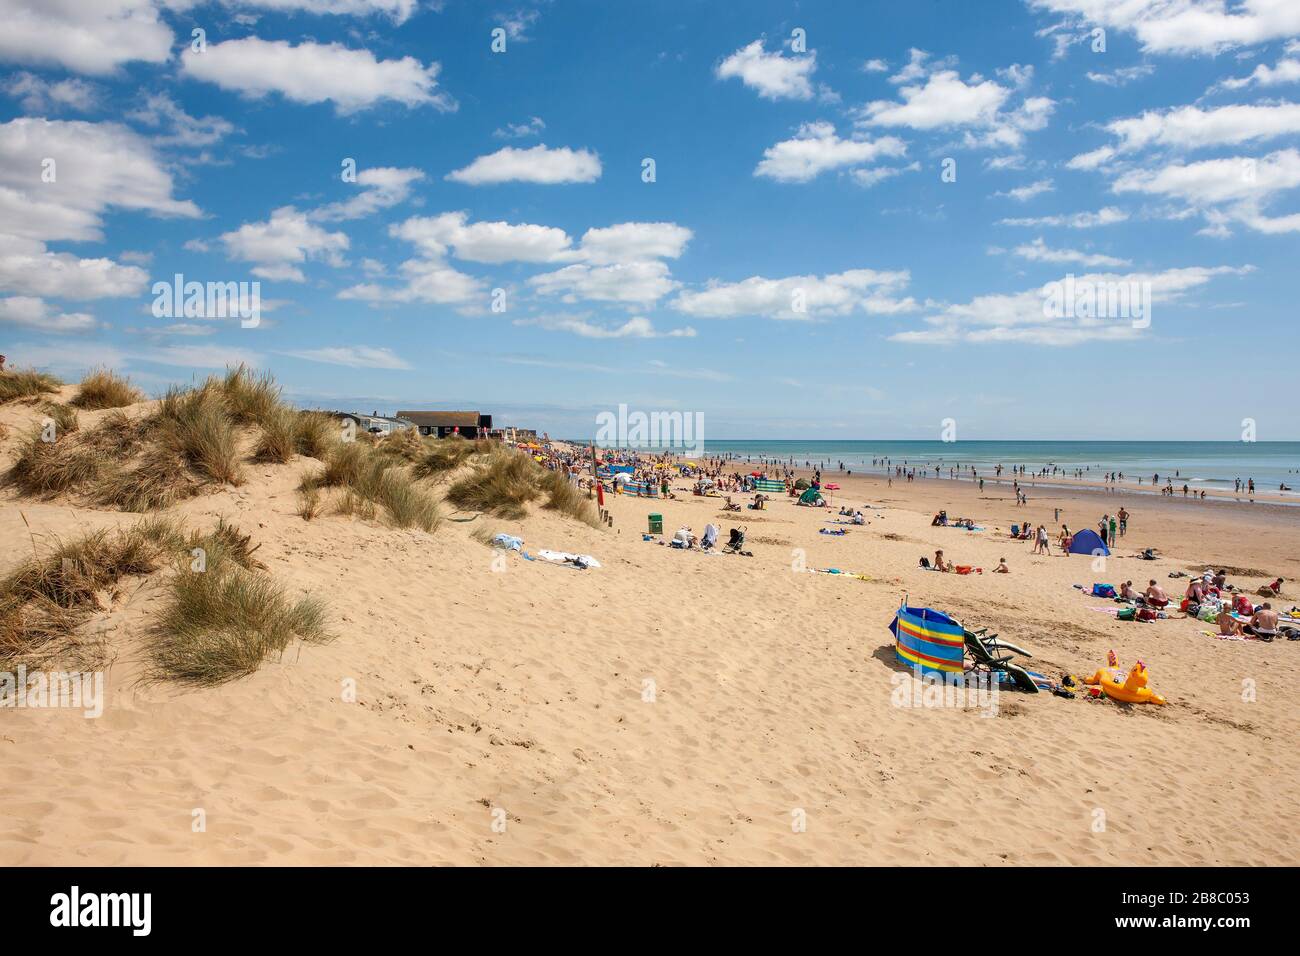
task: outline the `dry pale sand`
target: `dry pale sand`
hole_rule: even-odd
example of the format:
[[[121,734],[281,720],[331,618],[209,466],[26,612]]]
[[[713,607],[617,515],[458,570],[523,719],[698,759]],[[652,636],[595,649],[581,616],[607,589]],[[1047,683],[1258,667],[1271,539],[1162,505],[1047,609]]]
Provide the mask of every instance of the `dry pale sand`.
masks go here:
[[[1154,576],[1210,561],[1300,579],[1295,512],[1137,500],[1127,544],[1164,547],[1168,557],[1152,564],[1117,555],[1105,575],[1092,573],[1089,557],[1035,557],[993,532],[1026,511],[965,484],[935,481],[900,487],[860,478],[836,503],[877,503],[870,525],[840,539],[818,535],[824,515],[779,501],[766,512],[720,517],[716,499],[613,500],[614,529],[596,530],[544,512],[520,521],[447,522],[434,536],[330,515],[307,524],[295,514],[294,485],[313,462],[248,467],[248,485],[191,501],[175,511],[201,526],[226,516],[263,544],[259,554],[279,581],[329,600],[335,642],[294,648],[247,680],[200,692],[139,684],[139,642],[160,600],[157,577],[130,583],[97,622],[116,650],[105,716],[91,721],[69,711],[0,710],[0,864],[1295,864],[1300,861],[1296,690],[1300,643],[1231,643],[1208,638],[1192,620],[1128,625],[1101,613],[1070,584]],[[1125,663],[1144,657],[1167,708],[1003,694],[995,718],[970,709],[905,709],[890,702],[897,666],[887,625],[903,594],[1027,645],[1041,671],[1091,673],[1114,647]],[[16,498],[0,497],[0,571],[32,553],[24,514],[39,542],[135,518]],[[754,558],[675,551],[641,539],[647,512],[663,511],[668,526],[746,523]],[[482,526],[522,533],[529,547],[591,552],[605,566],[587,572],[495,555],[469,535]],[[992,567],[1005,554],[1014,573],[960,577],[916,571],[917,557],[940,546],[960,562]],[[1073,524],[1090,524],[1119,499],[1080,493],[1062,496]],[[934,508],[978,518],[991,530],[977,533],[928,527]],[[795,572],[800,548],[808,565],[867,573],[876,581]],[[0,408],[0,423],[31,420],[30,408]],[[1027,514],[1046,521],[1054,505],[1036,494]],[[0,466],[8,467],[16,431],[0,447]],[[204,810],[207,829],[194,833],[194,810]],[[356,681],[357,702],[342,699],[347,680]]]

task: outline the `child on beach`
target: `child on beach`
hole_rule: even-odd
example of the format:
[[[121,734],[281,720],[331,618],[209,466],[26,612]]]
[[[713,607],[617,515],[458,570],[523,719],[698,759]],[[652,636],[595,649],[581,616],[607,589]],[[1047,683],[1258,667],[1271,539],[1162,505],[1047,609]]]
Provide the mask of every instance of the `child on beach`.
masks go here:
[[[1000,561],[999,565],[994,569],[993,573],[1009,573],[1009,567],[1004,556]]]

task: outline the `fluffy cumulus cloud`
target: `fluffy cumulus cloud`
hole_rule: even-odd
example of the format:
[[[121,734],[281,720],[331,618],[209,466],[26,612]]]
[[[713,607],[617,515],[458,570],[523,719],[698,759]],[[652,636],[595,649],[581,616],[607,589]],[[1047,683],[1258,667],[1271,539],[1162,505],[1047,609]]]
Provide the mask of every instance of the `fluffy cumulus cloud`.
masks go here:
[[[882,271],[860,269],[822,276],[808,275],[775,279],[756,276],[734,283],[712,281],[703,290],[680,293],[672,302],[674,308],[695,318],[765,317],[790,320],[808,320],[848,315],[860,311],[871,314],[893,314],[914,310],[918,304],[910,297],[898,298],[911,280],[907,271]]]
[[[424,172],[414,168],[372,167],[360,170],[352,186],[358,191],[356,195],[344,201],[329,204],[313,211],[311,217],[320,221],[336,221],[357,219],[400,204],[408,199],[413,185],[424,179]]]
[[[581,263],[567,266],[559,270],[531,277],[527,284],[542,296],[557,296],[565,303],[588,301],[616,303],[627,305],[648,306],[681,286],[673,279],[666,264],[657,260],[647,260],[596,266]]]
[[[754,175],[782,182],[806,182],[829,170],[865,166],[881,158],[904,156],[907,144],[895,137],[840,139],[832,123],[821,121],[803,124],[792,139],[780,142],[767,149],[754,171]]]
[[[147,273],[139,267],[121,264],[109,258],[81,258],[70,253],[49,251],[41,241],[0,234],[0,290],[38,296],[78,300],[131,296],[142,292],[147,282]]]
[[[159,216],[197,217],[200,210],[191,202],[173,197],[173,179],[149,142],[120,124],[21,118],[0,125],[0,232],[42,240],[101,240],[102,214],[110,208],[144,212]]]
[[[343,254],[349,247],[349,239],[343,232],[330,232],[310,221],[306,214],[291,206],[276,209],[267,221],[246,223],[219,237],[230,259],[254,263],[253,274],[263,279],[303,282],[305,278],[300,266],[311,260],[322,260],[335,267],[343,265]]]
[[[183,74],[256,99],[276,92],[292,102],[307,104],[332,102],[339,113],[348,114],[389,100],[410,107],[429,106],[445,111],[456,109],[455,100],[438,88],[439,63],[424,65],[414,57],[380,60],[367,49],[352,49],[337,43],[323,44],[307,41],[294,45],[283,40],[269,41],[254,36],[210,44],[201,52],[188,47],[180,58]]]
[[[1157,273],[1093,273],[1072,277],[1068,287],[1065,278],[1019,293],[982,295],[964,303],[945,305],[923,319],[925,327],[891,334],[891,341],[924,345],[1016,343],[1055,346],[1070,346],[1094,342],[1131,340],[1143,336],[1145,328],[1159,326],[1162,307],[1174,306],[1190,291],[1202,288],[1218,276],[1244,275],[1252,270],[1248,267],[1196,267],[1172,269]],[[1143,303],[1148,295],[1152,311],[1140,316],[1137,303]],[[1072,290],[1068,301],[1064,291]]]
[[[1031,8],[1046,13],[1063,15],[1062,28],[1080,31],[1098,26],[1135,35],[1146,52],[1170,54],[1197,54],[1214,53],[1224,49],[1267,42],[1300,34],[1300,5],[1290,0],[1178,0],[1027,0]]]
[[[587,229],[581,240],[581,256],[593,264],[604,264],[651,259],[680,257],[693,236],[691,229],[670,222],[627,222],[608,227]]]
[[[347,288],[339,293],[339,299],[364,301],[373,304],[428,304],[464,307],[488,304],[488,290],[485,283],[452,267],[442,260],[414,258],[403,262],[399,271],[404,284],[397,286],[382,286],[375,283],[364,283]]]
[[[173,32],[160,17],[158,0],[0,0],[0,60],[63,68],[76,73],[103,75],[115,72],[124,64],[136,61],[160,64],[170,60]]]
[[[41,298],[26,296],[0,297],[0,323],[4,323],[54,333],[71,333],[94,330],[99,324],[89,313],[57,313]]]
[[[1261,158],[1247,157],[1228,157],[1189,163],[1173,163],[1156,168],[1132,170],[1118,177],[1111,186],[1115,192],[1145,194],[1184,202],[1192,209],[1206,214],[1211,223],[1210,235],[1227,236],[1226,221],[1235,220],[1256,231],[1272,234],[1300,232],[1300,213],[1272,218],[1263,209],[1276,194],[1300,187],[1300,151],[1292,148],[1277,151]]]
[[[975,73],[963,80],[953,59],[932,60],[926,50],[912,49],[908,64],[889,78],[898,88],[899,98],[870,101],[853,113],[860,127],[900,127],[923,131],[962,131],[964,145],[973,148],[1007,147],[1017,149],[1023,144],[1025,133],[1044,128],[1056,106],[1048,97],[1024,95],[1034,78],[1033,66],[1014,64],[997,72],[1002,82]]]
[[[390,234],[414,244],[429,258],[441,258],[450,254],[461,260],[481,263],[534,262],[546,263],[561,261],[572,256],[570,237],[562,229],[532,224],[512,224],[504,222],[469,222],[466,212],[449,212],[430,217],[413,217],[390,228]]]
[[[210,116],[199,118],[192,116],[179,106],[171,96],[164,92],[148,94],[141,104],[127,114],[129,119],[146,127],[155,128],[159,131],[152,141],[158,145],[173,145],[191,148],[202,148],[221,142],[235,133],[235,125],[222,117]]]
[[[478,157],[467,166],[447,174],[447,180],[476,186],[512,182],[543,184],[588,183],[596,181],[603,171],[599,158],[595,153],[585,149],[574,150],[566,147],[552,149],[543,144],[527,149],[507,147],[490,154]]]
[[[1279,137],[1300,133],[1300,104],[1283,102],[1257,105],[1238,104],[1209,108],[1188,105],[1165,110],[1148,110],[1137,116],[1110,121],[1105,127],[1118,141],[1113,145],[1077,156],[1069,162],[1072,168],[1093,168],[1120,155],[1158,148],[1185,150],[1268,141]]]
[[[996,196],[1010,198],[1019,202],[1025,202],[1039,195],[1054,191],[1055,187],[1051,179],[1040,180],[1002,192],[997,192]]]
[[[718,63],[715,72],[719,79],[739,78],[744,85],[754,90],[763,98],[774,100],[788,99],[803,100],[812,99],[814,92],[810,79],[816,68],[816,51],[803,55],[784,56],[782,51],[766,52],[761,38],[736,51]]]

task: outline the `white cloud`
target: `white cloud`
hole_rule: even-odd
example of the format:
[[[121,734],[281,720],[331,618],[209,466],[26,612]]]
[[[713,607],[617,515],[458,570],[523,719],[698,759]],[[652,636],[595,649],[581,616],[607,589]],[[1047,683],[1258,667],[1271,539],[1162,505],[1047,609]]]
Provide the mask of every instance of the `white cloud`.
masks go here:
[[[412,185],[424,179],[424,172],[414,168],[373,167],[360,170],[357,174],[355,184],[358,194],[347,200],[329,204],[313,211],[310,215],[312,219],[323,221],[337,221],[361,218],[402,203],[409,197]]]
[[[1130,265],[1129,260],[1110,256],[1065,248],[1061,249],[1048,248],[1043,238],[1039,237],[1030,243],[1017,246],[1014,250],[1015,255],[1031,261],[1054,263],[1076,263],[1091,268],[1121,268]]]
[[[541,118],[534,116],[524,123],[517,124],[509,123],[504,127],[494,130],[493,136],[497,138],[508,139],[526,138],[535,135],[539,135],[546,128],[546,124]]]
[[[515,320],[514,326],[534,326],[550,331],[570,332],[584,338],[597,339],[613,339],[693,338],[697,332],[689,326],[659,332],[648,318],[635,316],[620,325],[608,326],[590,322],[586,317],[558,315]]]
[[[0,290],[53,298],[80,300],[128,296],[141,293],[147,282],[147,272],[135,266],[122,265],[108,258],[83,259],[69,253],[58,253],[47,250],[44,243],[35,240],[0,234]]]
[[[556,271],[535,276],[527,280],[529,285],[542,295],[558,295],[564,301],[570,303],[586,300],[612,302],[648,306],[679,287],[680,283],[672,279],[668,267],[659,260],[647,260],[597,266],[574,264]]]
[[[11,77],[6,91],[8,95],[18,100],[24,111],[30,113],[54,113],[65,109],[83,112],[94,110],[102,93],[96,85],[77,78],[72,78],[51,82],[28,72],[20,72]]]
[[[509,40],[517,42],[527,42],[530,38],[525,34],[528,28],[539,19],[540,13],[536,10],[530,10],[518,9],[499,18],[499,25],[506,31],[506,35]]]
[[[84,313],[53,313],[48,304],[39,298],[24,296],[0,297],[0,322],[56,333],[64,333],[86,331],[96,328],[99,324],[92,315]]]
[[[859,115],[863,124],[879,126],[900,126],[921,130],[929,130],[969,125],[990,125],[1012,91],[990,80],[963,82],[957,72],[945,70],[929,75],[923,85],[902,86],[899,91],[902,101],[879,100],[866,104]]]
[[[765,150],[763,158],[754,170],[754,175],[782,182],[807,182],[823,172],[843,167],[864,165],[882,157],[902,157],[906,152],[906,145],[902,140],[888,136],[875,139],[842,139],[837,136],[833,123],[822,121],[802,124],[794,138],[780,142]]]
[[[1291,0],[1242,0],[1229,6],[1224,0],[1028,0],[1031,7],[1046,12],[1065,15],[1067,24],[1080,28],[1098,26],[1133,33],[1148,53],[1214,53],[1227,48],[1255,44],[1300,34],[1300,6]]]
[[[680,293],[672,303],[675,309],[698,318],[732,318],[744,316],[763,316],[778,319],[805,320],[847,315],[857,310],[880,315],[912,310],[916,305],[912,298],[898,299],[896,294],[905,289],[911,279],[908,272],[882,272],[867,268],[822,276],[794,276],[778,279],[756,276],[734,283],[714,281],[701,291]]]
[[[1211,88],[1210,93],[1220,89],[1235,90],[1250,86],[1269,87],[1300,82],[1300,41],[1293,41],[1286,46],[1286,55],[1273,66],[1259,64],[1250,75],[1240,78],[1226,78]]]
[[[41,118],[19,118],[0,125],[0,232],[41,240],[101,240],[101,215],[110,208],[141,211],[160,216],[198,217],[199,209],[191,202],[172,198],[173,181],[146,140],[120,124],[53,120]],[[42,182],[39,175],[47,159],[54,160],[54,182]]]
[[[1095,212],[1086,212],[1022,218],[1006,218],[998,221],[1002,225],[1037,227],[1061,227],[1075,229],[1085,229],[1114,224],[1125,221],[1129,218],[1128,213],[1115,207],[1105,207]]]
[[[1055,188],[1051,179],[1044,179],[1003,192],[995,193],[995,196],[1010,198],[1019,202],[1024,202],[1043,193],[1052,192]]]
[[[1184,150],[1264,141],[1300,132],[1300,104],[1283,102],[1274,104],[1249,105],[1237,104],[1207,109],[1194,106],[1183,106],[1172,109],[1146,111],[1139,116],[1112,121],[1105,126],[1118,140],[1113,153],[1128,153],[1153,147],[1162,147]],[[1090,168],[1088,157],[1095,157],[1107,147],[1072,159],[1075,168]]]
[[[757,91],[760,97],[773,100],[786,99],[808,100],[812,98],[813,90],[809,79],[816,69],[816,55],[814,51],[802,56],[785,56],[780,50],[771,53],[765,52],[762,39],[754,41],[733,53],[718,64],[714,73],[720,79],[739,78],[745,86]]]
[[[401,24],[416,12],[418,0],[219,0],[224,6],[235,8],[268,10],[282,12],[301,12],[322,15],[349,15],[362,16],[375,14],[384,15],[396,25]],[[168,0],[170,6],[187,7],[196,0]]]
[[[275,209],[268,221],[245,223],[236,230],[222,234],[220,238],[230,259],[254,262],[253,274],[265,279],[302,282],[306,280],[299,266],[309,260],[322,260],[335,267],[343,265],[342,255],[349,247],[349,239],[343,232],[330,232],[310,222],[305,214],[290,206]]]
[[[1154,67],[1149,64],[1140,64],[1134,66],[1116,69],[1108,73],[1088,71],[1086,75],[1091,82],[1113,87],[1122,87],[1154,73]]]
[[[1052,346],[1068,346],[1105,341],[1123,341],[1137,339],[1144,333],[1131,318],[1083,317],[1080,313],[1054,317],[1045,314],[1050,284],[1018,293],[981,295],[965,303],[947,305],[922,320],[928,327],[891,334],[890,341],[930,345],[1017,343]],[[1177,303],[1187,292],[1204,286],[1217,276],[1245,274],[1253,270],[1248,267],[1193,267],[1167,270],[1159,273],[1089,274],[1074,277],[1075,287],[1096,289],[1121,283],[1150,288],[1153,315],[1137,317],[1156,325],[1161,321],[1155,307]]]
[[[512,224],[504,222],[468,222],[466,212],[450,212],[431,217],[413,217],[390,228],[390,234],[413,243],[429,258],[441,258],[451,252],[459,259],[481,263],[528,262],[555,262],[572,256],[571,239],[562,229],[531,224]]]
[[[868,60],[863,64],[862,69],[865,72],[887,72],[889,68],[887,61],[877,58]]]
[[[160,18],[155,0],[0,0],[0,60],[46,66],[62,67],[74,72],[101,75],[113,73],[123,64],[134,61],[162,64],[170,59],[173,36],[171,30]]]
[[[585,260],[594,264],[608,264],[658,258],[679,258],[693,235],[692,230],[670,222],[627,222],[608,227],[587,229],[581,240],[581,253]]]
[[[430,105],[442,111],[455,110],[455,100],[436,88],[440,65],[435,62],[425,66],[412,56],[380,61],[367,49],[350,49],[338,43],[323,44],[307,41],[295,46],[285,41],[268,41],[253,36],[209,45],[202,53],[188,47],[182,55],[182,72],[188,77],[203,80],[256,99],[275,92],[294,102],[309,104],[333,102],[338,113],[350,113],[389,100],[411,107]]]
[[[411,365],[387,347],[376,347],[358,345],[345,347],[326,347],[307,350],[287,351],[282,354],[309,361],[355,368],[374,368],[394,370],[402,370],[411,369]]]
[[[1182,200],[1194,210],[1213,213],[1209,235],[1226,236],[1226,220],[1236,220],[1257,231],[1269,234],[1300,232],[1300,214],[1272,218],[1263,212],[1263,206],[1276,194],[1300,186],[1300,151],[1286,148],[1259,159],[1251,157],[1231,157],[1186,164],[1172,164],[1156,169],[1133,170],[1118,177],[1112,185],[1114,192],[1133,192]]]
[[[338,294],[339,299],[365,301],[374,304],[390,303],[403,304],[416,303],[467,306],[477,302],[487,303],[487,288],[480,280],[456,270],[439,259],[412,259],[401,263],[400,272],[405,281],[404,285],[396,288],[380,286],[373,283],[364,283],[345,289]]]
[[[210,116],[199,118],[190,115],[165,92],[146,95],[143,104],[127,114],[128,118],[140,124],[165,130],[153,140],[160,145],[178,145],[190,148],[200,148],[220,142],[233,134],[236,129],[232,123],[222,117]]]
[[[599,158],[595,153],[585,149],[575,150],[565,147],[553,149],[542,144],[528,149],[505,147],[494,153],[478,157],[467,166],[447,174],[447,180],[474,185],[496,184],[507,182],[525,182],[541,184],[584,183],[594,182],[600,177],[602,170]]]

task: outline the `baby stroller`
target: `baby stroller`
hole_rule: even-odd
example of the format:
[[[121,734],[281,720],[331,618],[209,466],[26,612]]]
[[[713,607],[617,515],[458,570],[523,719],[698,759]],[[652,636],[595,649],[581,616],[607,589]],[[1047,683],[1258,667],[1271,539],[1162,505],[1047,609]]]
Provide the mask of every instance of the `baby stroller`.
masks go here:
[[[729,540],[722,550],[725,553],[739,554],[745,556],[752,556],[751,552],[744,550],[745,536],[745,528],[731,528]]]

